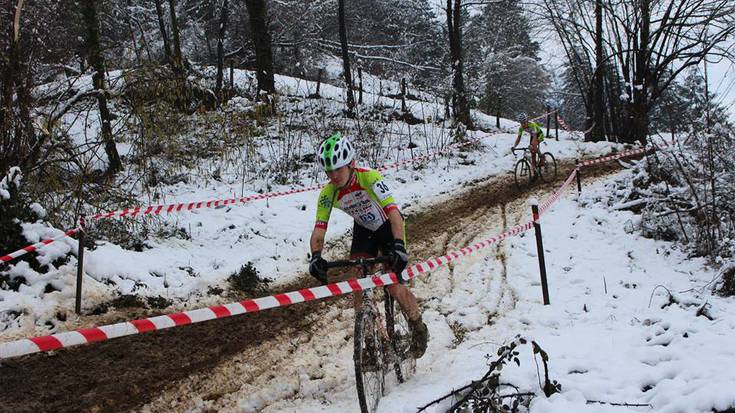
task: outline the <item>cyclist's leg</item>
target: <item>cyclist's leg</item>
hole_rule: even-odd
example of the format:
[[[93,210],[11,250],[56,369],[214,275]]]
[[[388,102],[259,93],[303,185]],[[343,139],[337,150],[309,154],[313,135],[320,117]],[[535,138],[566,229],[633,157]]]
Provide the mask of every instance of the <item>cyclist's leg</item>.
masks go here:
[[[389,293],[399,304],[403,312],[410,319],[415,319],[420,318],[420,314],[415,296],[410,291],[405,285],[397,284],[393,284],[386,287]],[[374,248],[375,252],[374,257],[380,253],[385,256],[390,253],[394,239],[391,227],[390,222],[386,221],[382,226],[372,233],[370,239],[373,241],[370,249]],[[385,264],[386,271],[390,270],[389,266]]]
[[[397,301],[409,320],[414,320],[421,319],[421,313],[418,306],[416,298],[412,293],[405,285],[397,284],[387,286],[388,293]]]
[[[532,135],[531,140],[529,145],[529,149],[531,156],[531,163],[533,174],[535,175],[537,167],[537,162],[538,144],[539,146],[538,138]]]
[[[420,310],[415,296],[405,285],[399,284],[393,284],[386,287],[389,293],[398,303],[402,311],[407,318],[412,335],[412,340],[411,349],[415,358],[421,358],[426,350],[429,335],[427,327],[422,318],[422,314]],[[390,251],[393,236],[391,231],[381,231],[380,235],[381,239],[380,247],[381,251],[385,252]]]
[[[541,136],[540,138],[537,138],[536,147],[537,152],[537,156],[539,167],[543,167],[545,164],[545,159],[542,152],[541,153],[540,144],[544,141],[545,137]]]

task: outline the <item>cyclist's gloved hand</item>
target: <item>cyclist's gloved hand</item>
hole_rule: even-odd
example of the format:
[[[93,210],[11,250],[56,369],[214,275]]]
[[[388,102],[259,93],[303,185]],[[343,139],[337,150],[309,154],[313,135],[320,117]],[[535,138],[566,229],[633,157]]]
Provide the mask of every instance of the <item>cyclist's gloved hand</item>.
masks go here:
[[[408,254],[405,248],[405,242],[401,239],[395,239],[393,243],[393,250],[389,255],[391,259],[391,266],[393,270],[396,274],[400,283],[404,283],[406,281],[401,276],[401,274],[406,267],[408,263]]]
[[[309,269],[309,273],[323,284],[328,284],[327,273],[327,261],[321,257],[321,251],[313,252],[310,262]]]

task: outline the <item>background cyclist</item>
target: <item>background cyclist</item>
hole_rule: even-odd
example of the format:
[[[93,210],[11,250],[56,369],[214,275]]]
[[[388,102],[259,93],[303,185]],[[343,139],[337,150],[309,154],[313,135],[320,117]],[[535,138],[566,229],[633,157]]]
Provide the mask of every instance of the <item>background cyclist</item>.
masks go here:
[[[329,177],[329,181],[321,191],[318,198],[316,221],[310,242],[312,256],[309,268],[309,273],[323,283],[327,283],[327,263],[321,256],[329,218],[333,207],[339,208],[354,218],[353,238],[350,253],[351,259],[377,256],[381,253],[391,257],[391,268],[401,280],[400,274],[408,265],[408,255],[405,245],[405,232],[403,219],[391,192],[380,173],[374,169],[356,167],[354,157],[355,150],[347,138],[342,136],[337,132],[321,143],[317,157],[319,163]],[[422,319],[415,296],[402,284],[387,285],[388,293],[395,298],[408,320],[412,333],[412,342],[411,349],[417,359],[425,353],[428,337],[428,330]],[[360,305],[362,295],[358,291],[354,295],[356,309]]]
[[[529,133],[530,137],[529,149],[531,154],[531,170],[534,177],[536,174],[536,169],[538,149],[539,144],[544,140],[544,136],[541,125],[535,122],[529,120],[526,113],[521,113],[517,116],[517,120],[520,124],[518,131],[517,138],[513,146],[514,150],[520,142],[523,132],[525,131]],[[543,167],[543,159],[540,159],[541,165]]]

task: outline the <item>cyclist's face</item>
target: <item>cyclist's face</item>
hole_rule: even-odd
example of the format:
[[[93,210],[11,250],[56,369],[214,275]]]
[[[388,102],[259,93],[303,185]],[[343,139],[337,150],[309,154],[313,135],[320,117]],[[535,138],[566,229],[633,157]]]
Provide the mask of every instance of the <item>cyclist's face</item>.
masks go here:
[[[331,182],[335,185],[339,187],[343,187],[347,184],[350,177],[350,165],[346,165],[332,171],[326,172]]]

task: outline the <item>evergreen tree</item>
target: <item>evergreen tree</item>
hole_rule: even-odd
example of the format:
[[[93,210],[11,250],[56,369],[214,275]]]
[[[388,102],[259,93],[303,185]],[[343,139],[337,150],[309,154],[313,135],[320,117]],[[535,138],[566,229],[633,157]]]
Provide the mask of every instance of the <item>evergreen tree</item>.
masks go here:
[[[478,15],[472,18],[467,28],[467,40],[465,53],[467,64],[468,91],[480,99],[480,108],[495,115],[513,118],[519,112],[538,113],[544,111],[544,100],[549,84],[549,79],[538,61],[539,44],[531,39],[532,22],[526,14],[519,0],[502,0],[487,4]]]

